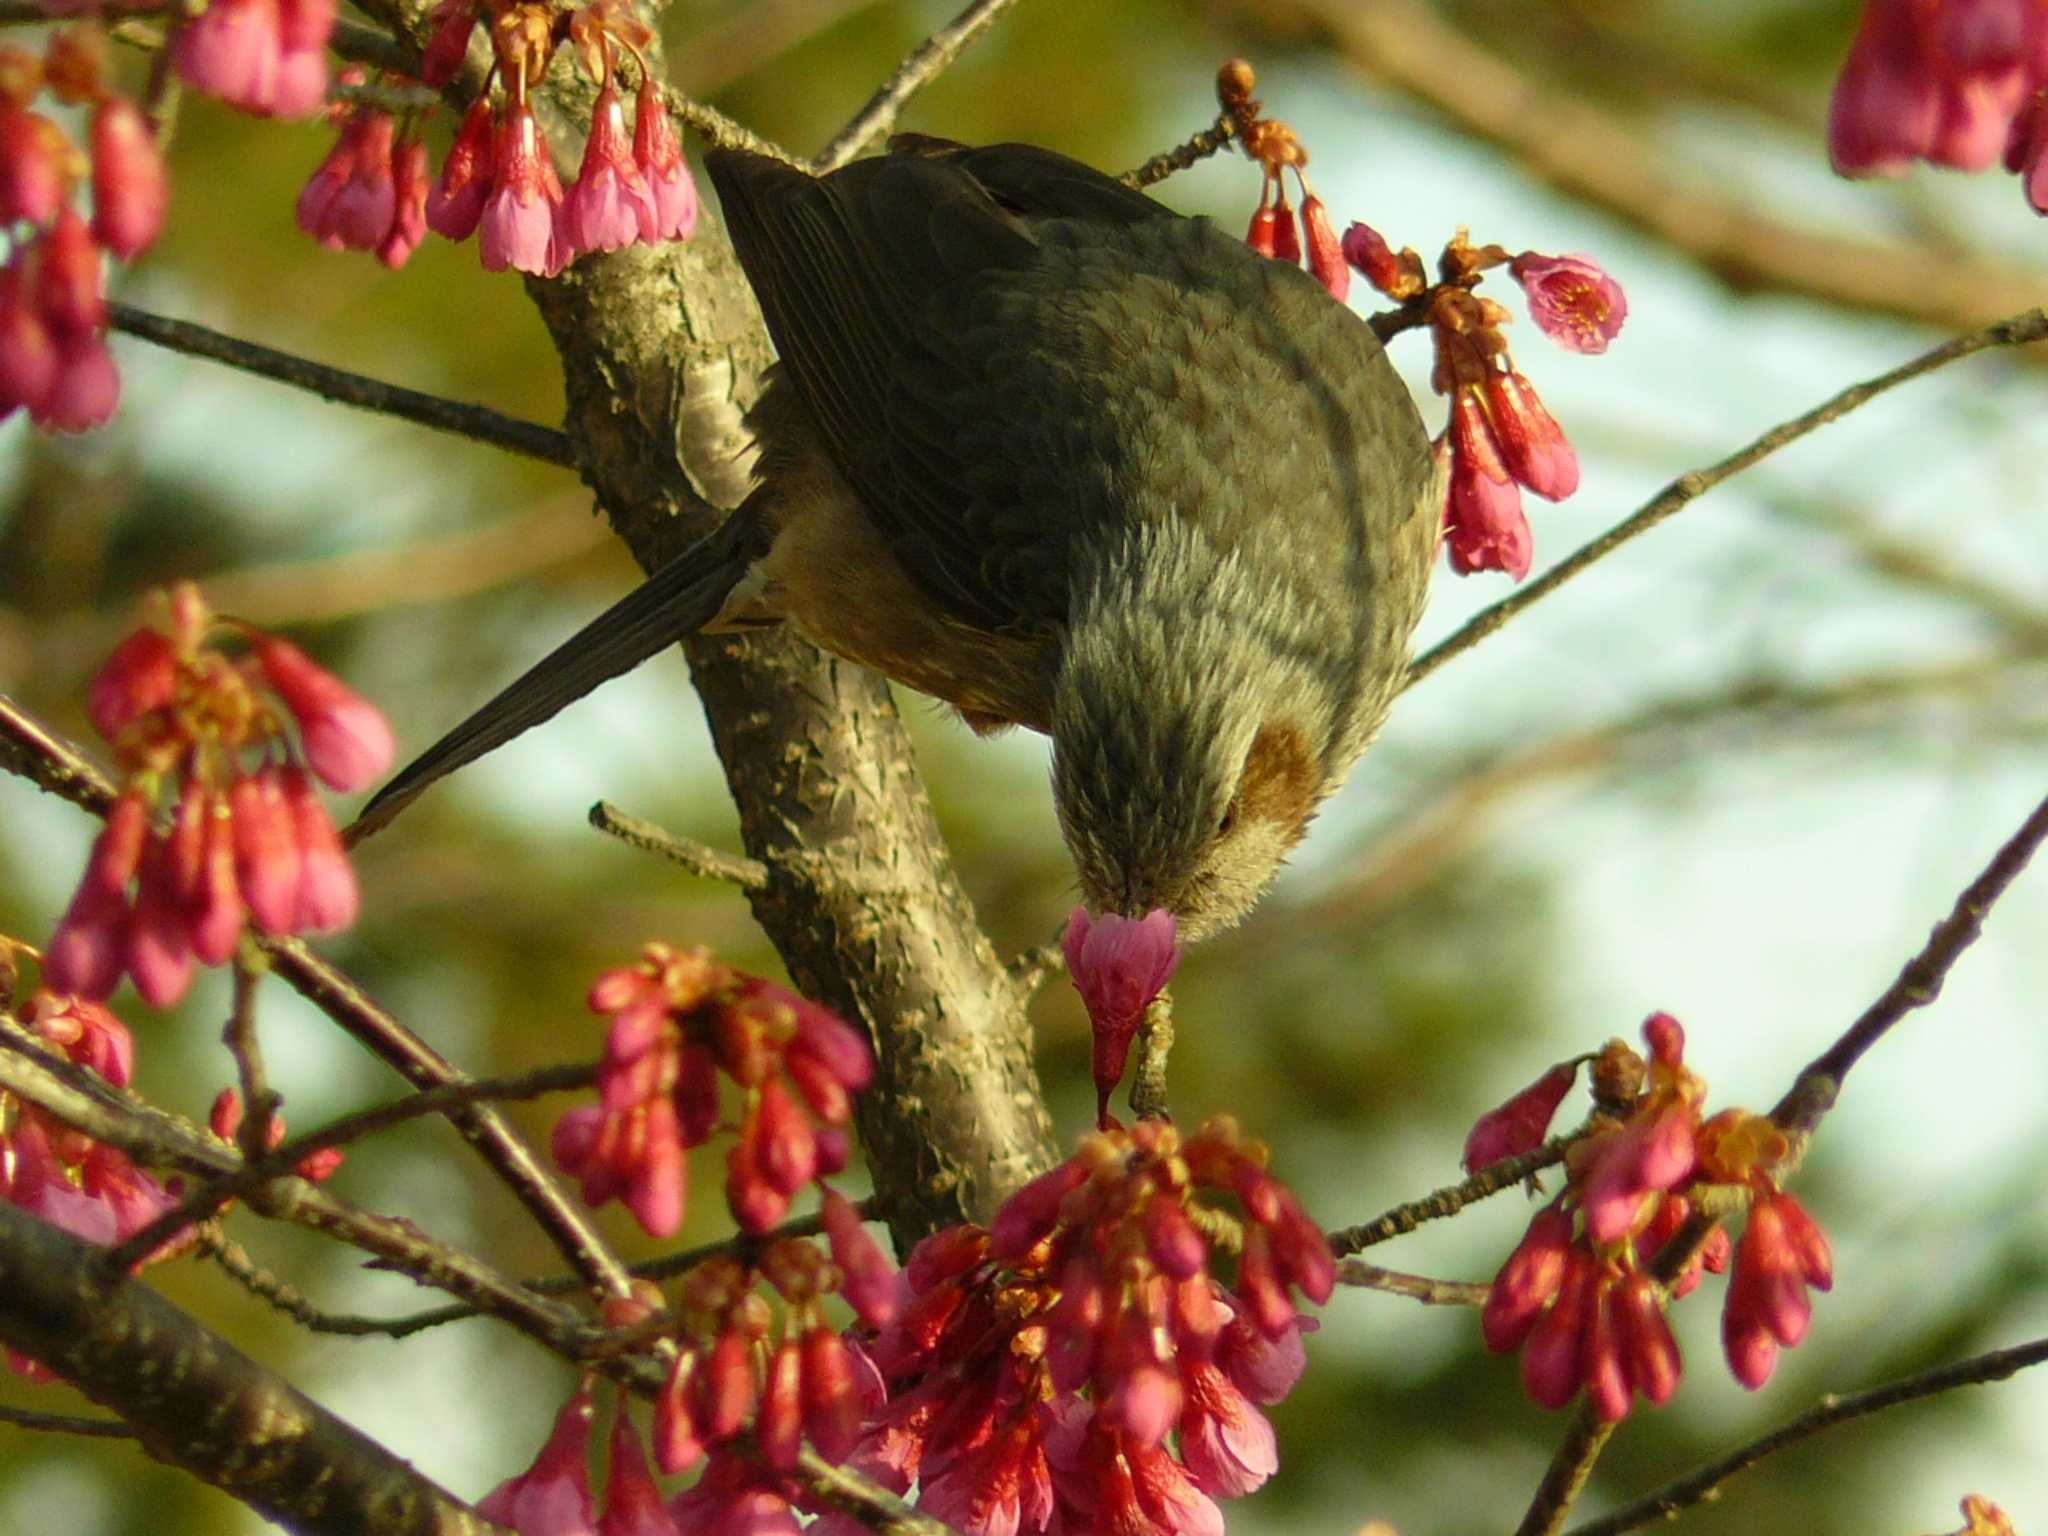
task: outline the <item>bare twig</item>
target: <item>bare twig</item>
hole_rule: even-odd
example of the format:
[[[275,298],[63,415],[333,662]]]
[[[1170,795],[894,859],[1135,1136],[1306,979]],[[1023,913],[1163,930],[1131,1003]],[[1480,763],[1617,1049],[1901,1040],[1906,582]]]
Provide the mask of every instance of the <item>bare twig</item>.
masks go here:
[[[1236,120],[1227,112],[1219,115],[1212,125],[1191,135],[1189,139],[1169,150],[1151,157],[1119,178],[1126,185],[1139,190],[1145,189],[1218,153],[1232,142],[1237,132]]]
[[[219,333],[196,323],[165,317],[114,299],[107,306],[112,327],[171,350],[220,362],[248,373],[286,383],[333,401],[420,424],[560,466],[575,467],[575,448],[563,433],[479,406],[442,398],[327,366],[302,357]]]
[[[1514,1536],[1556,1536],[1576,1498],[1583,1489],[1600,1454],[1619,1423],[1602,1421],[1588,1400],[1582,1400],[1529,1505]]]
[[[691,839],[682,838],[653,823],[626,814],[603,800],[591,807],[588,820],[593,827],[633,847],[656,854],[701,877],[727,883],[749,891],[763,889],[768,881],[768,869],[760,860],[728,854]]]
[[[1908,961],[1891,984],[1830,1048],[1806,1066],[1772,1112],[1772,1119],[1794,1136],[1809,1136],[1837,1099],[1843,1079],[1864,1053],[1908,1013],[1937,999],[1949,972],[1965,950],[1980,936],[1985,915],[2022,871],[2048,834],[2048,798],[2043,799],[1979,874],[1958,896],[1949,914],[1936,925],[1924,947]]]
[[[1482,1307],[1491,1291],[1488,1284],[1440,1280],[1380,1267],[1354,1257],[1341,1259],[1337,1264],[1336,1278],[1340,1284],[1409,1297],[1428,1305]]]
[[[17,1407],[0,1406],[0,1421],[39,1431],[103,1438],[132,1438],[134,1432],[121,1420],[64,1415]]]
[[[1539,1171],[1562,1161],[1577,1133],[1553,1138],[1534,1151],[1487,1165],[1459,1183],[1395,1207],[1367,1223],[1328,1234],[1333,1251],[1341,1258],[1413,1231],[1426,1222],[1450,1216],[1470,1204],[1519,1184]]]
[[[236,1067],[243,1112],[236,1139],[245,1163],[261,1162],[269,1145],[270,1129],[282,1099],[269,1087],[255,1017],[254,1002],[256,986],[266,966],[252,944],[245,942],[235,957],[233,972],[233,1003],[222,1037]],[[131,1263],[155,1249],[152,1241],[127,1258]]]
[[[243,1120],[243,1165],[233,1172],[196,1187],[172,1208],[109,1252],[109,1266],[124,1271],[184,1229],[209,1219],[232,1201],[254,1193],[274,1179],[290,1175],[305,1158],[322,1150],[349,1145],[377,1132],[411,1120],[485,1102],[524,1099],[586,1087],[596,1079],[594,1065],[564,1065],[508,1078],[466,1081],[420,1092],[399,1101],[349,1115],[267,1151],[260,1142],[253,1152],[245,1136],[250,1119]]]
[[[1774,1454],[1841,1424],[1908,1402],[1967,1386],[1997,1382],[2048,1359],[2048,1338],[1988,1352],[1908,1376],[1850,1396],[1826,1395],[1815,1407],[1767,1433],[1596,1520],[1573,1527],[1568,1536],[1613,1536],[1673,1517],[1686,1508],[1712,1498],[1726,1480]]]
[[[961,53],[1013,4],[1015,0],[974,0],[954,20],[928,37],[899,67],[817,157],[815,168],[821,175],[851,161],[891,131],[902,108],[920,90],[944,73]]]
[[[1709,467],[1681,476],[1623,521],[1579,549],[1508,598],[1487,607],[1411,664],[1405,686],[1415,684],[1625,543],[1651,529],[1721,483],[1892,388],[1988,348],[2029,344],[2048,336],[2048,311],[2034,308],[1938,346],[1894,370],[1841,391],[1812,410],[1767,431],[1743,449]]]

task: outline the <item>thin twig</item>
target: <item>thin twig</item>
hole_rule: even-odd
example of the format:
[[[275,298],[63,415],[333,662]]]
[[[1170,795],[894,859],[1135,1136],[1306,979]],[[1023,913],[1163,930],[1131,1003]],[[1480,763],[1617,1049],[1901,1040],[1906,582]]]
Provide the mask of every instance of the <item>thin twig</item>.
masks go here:
[[[629,815],[602,800],[591,807],[588,817],[591,826],[631,846],[656,854],[701,877],[731,884],[745,891],[763,890],[769,882],[769,871],[763,862],[744,856],[728,854],[691,839],[682,838],[653,823]]]
[[[116,1419],[65,1415],[18,1407],[0,1406],[0,1421],[39,1431],[103,1438],[132,1438],[134,1433],[123,1421]]]
[[[1865,1052],[1908,1013],[1932,1003],[1939,995],[1949,972],[1965,950],[1980,936],[1985,915],[2022,871],[2048,834],[2048,798],[2044,798],[1957,899],[1948,915],[1937,923],[1925,945],[1904,965],[1892,983],[1831,1047],[1805,1067],[1772,1112],[1773,1121],[1796,1137],[1809,1136],[1837,1099],[1843,1079]]]
[[[1140,1119],[1168,1119],[1167,1062],[1174,1040],[1172,1001],[1168,994],[1162,993],[1149,1004],[1135,1043],[1134,1062],[1128,1099],[1133,1115]]]
[[[236,1066],[243,1111],[235,1140],[246,1164],[262,1162],[269,1144],[271,1125],[282,1099],[269,1087],[255,1018],[254,999],[257,983],[267,966],[253,944],[246,944],[236,953],[233,971],[233,1003],[222,1037]],[[156,1249],[153,1241],[128,1256],[129,1264]],[[115,1271],[125,1272],[126,1262]]]
[[[1472,1203],[1517,1185],[1536,1173],[1561,1161],[1579,1133],[1553,1138],[1531,1152],[1486,1165],[1461,1182],[1391,1209],[1369,1222],[1328,1234],[1333,1252],[1342,1257],[1411,1232],[1428,1221],[1448,1217]]]
[[[1835,1426],[1898,1405],[1962,1387],[2006,1380],[2021,1370],[2048,1361],[2048,1338],[1984,1353],[1895,1380],[1846,1398],[1828,1394],[1813,1408],[1740,1447],[1594,1521],[1573,1527],[1568,1536],[1613,1536],[1673,1517],[1689,1506],[1711,1499],[1726,1480],[1772,1455]]]
[[[117,300],[109,300],[108,311],[112,327],[171,350],[220,362],[236,369],[298,387],[335,402],[408,421],[564,467],[575,467],[575,449],[569,438],[559,431],[504,415],[486,407],[450,400],[355,374],[256,343],[231,337],[195,323],[163,316]]]
[[[1052,975],[1065,971],[1064,949],[1057,938],[1044,944],[1019,952],[1006,963],[1005,974],[1021,996],[1028,1001]]]
[[[1153,156],[1134,168],[1117,178],[1132,189],[1143,190],[1220,152],[1236,138],[1237,128],[1233,115],[1225,111],[1210,126],[1191,135],[1189,139],[1167,151]]]
[[[1583,1489],[1600,1454],[1619,1424],[1601,1420],[1589,1400],[1581,1402],[1524,1516],[1516,1529],[1515,1536],[1557,1536],[1574,1501]]]
[[[1426,1305],[1480,1307],[1486,1303],[1491,1286],[1481,1283],[1447,1281],[1384,1268],[1353,1257],[1341,1259],[1337,1264],[1336,1277],[1340,1284],[1410,1297]]]
[[[1710,490],[1786,446],[1831,423],[1892,388],[1988,348],[2029,344],[2048,336],[2048,311],[2035,308],[1936,347],[1894,370],[1841,391],[1811,411],[1770,429],[1738,452],[1709,467],[1679,477],[1622,522],[1580,548],[1513,595],[1481,611],[1411,664],[1404,688],[1418,682],[1625,543],[1661,523]]]
[[[913,95],[941,75],[1015,0],[974,0],[952,22],[932,34],[900,64],[896,71],[820,153],[814,165],[817,172],[822,175],[851,161],[891,131],[901,111]]]
[[[571,1064],[495,1080],[473,1080],[422,1091],[395,1102],[353,1113],[267,1151],[258,1144],[253,1156],[246,1135],[249,1118],[244,1119],[242,1143],[244,1162],[240,1169],[194,1188],[171,1209],[109,1251],[109,1267],[122,1273],[181,1231],[209,1219],[233,1201],[250,1195],[275,1179],[290,1175],[306,1157],[327,1149],[349,1145],[375,1133],[415,1119],[481,1103],[530,1098],[589,1086],[596,1079],[594,1065]]]

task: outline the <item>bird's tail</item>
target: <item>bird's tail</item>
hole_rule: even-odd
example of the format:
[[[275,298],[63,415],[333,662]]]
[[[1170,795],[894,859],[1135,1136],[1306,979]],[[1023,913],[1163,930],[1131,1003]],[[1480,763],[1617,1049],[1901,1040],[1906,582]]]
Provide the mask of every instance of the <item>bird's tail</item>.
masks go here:
[[[755,519],[744,505],[718,530],[662,566],[648,580],[573,635],[412,762],[372,798],[343,836],[351,847],[384,827],[434,782],[498,748],[670,644],[705,627],[716,615],[759,551]]]

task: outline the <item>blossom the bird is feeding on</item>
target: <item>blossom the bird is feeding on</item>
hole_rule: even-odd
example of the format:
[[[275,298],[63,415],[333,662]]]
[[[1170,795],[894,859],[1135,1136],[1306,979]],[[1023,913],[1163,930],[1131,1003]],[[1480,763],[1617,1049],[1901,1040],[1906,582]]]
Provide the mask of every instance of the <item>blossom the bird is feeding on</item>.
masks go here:
[[[1083,907],[1073,909],[1062,940],[1069,976],[1088,1009],[1093,1035],[1092,1070],[1098,1097],[1098,1118],[1106,1117],[1108,1100],[1124,1072],[1132,1040],[1149,1006],[1169,981],[1179,961],[1176,920],[1171,912],[1158,908],[1138,920],[1110,914],[1092,918]]]

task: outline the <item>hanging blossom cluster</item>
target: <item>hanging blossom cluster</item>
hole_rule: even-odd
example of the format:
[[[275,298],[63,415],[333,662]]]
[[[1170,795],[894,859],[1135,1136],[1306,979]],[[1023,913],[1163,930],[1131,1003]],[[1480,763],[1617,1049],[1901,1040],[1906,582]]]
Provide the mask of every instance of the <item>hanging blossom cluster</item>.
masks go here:
[[[109,85],[104,32],[96,22],[83,21],[50,33],[40,56],[15,46],[0,46],[0,235],[8,251],[0,276],[0,420],[21,409],[42,429],[76,433],[108,420],[118,401],[119,377],[106,343],[107,315],[101,255],[131,261],[159,237],[169,194],[164,166],[151,126],[136,105]],[[81,147],[37,101],[43,95],[54,105],[84,113],[85,144]],[[93,208],[88,220],[74,208],[75,192],[89,181]]]
[[[1215,1501],[1258,1488],[1278,1465],[1273,1430],[1257,1407],[1284,1398],[1304,1366],[1292,1291],[1320,1304],[1331,1294],[1335,1266],[1325,1240],[1291,1193],[1268,1173],[1266,1148],[1220,1118],[1185,1137],[1164,1120],[1090,1133],[1074,1158],[1017,1191],[999,1210],[990,1229],[954,1227],[920,1243],[905,1266],[908,1300],[867,1349],[889,1390],[851,1456],[850,1465],[899,1493],[916,1488],[919,1507],[970,1536],[1025,1536],[1060,1529],[1219,1536],[1223,1525]],[[1211,1233],[1239,1234],[1234,1286],[1213,1278]],[[853,1523],[827,1515],[824,1536],[852,1536]]]
[[[1665,1309],[1694,1290],[1707,1270],[1730,1272],[1721,1327],[1725,1353],[1735,1378],[1752,1391],[1770,1379],[1780,1348],[1800,1343],[1811,1320],[1811,1290],[1828,1290],[1833,1279],[1830,1247],[1817,1225],[1778,1182],[1795,1159],[1787,1136],[1768,1118],[1735,1108],[1703,1119],[1706,1085],[1684,1062],[1684,1032],[1674,1018],[1656,1013],[1643,1025],[1648,1060],[1613,1040],[1593,1064],[1596,1121],[1566,1156],[1566,1189],[1539,1211],[1494,1281],[1480,1319],[1485,1343],[1496,1352],[1520,1351],[1524,1388],[1542,1407],[1560,1408],[1583,1391],[1600,1418],[1612,1422],[1627,1415],[1636,1396],[1660,1406],[1676,1392],[1682,1364]],[[1534,1149],[1572,1078],[1570,1068],[1555,1068],[1477,1125],[1465,1155],[1468,1165]],[[1652,1261],[1696,1211],[1745,1208],[1749,1214],[1739,1244],[1717,1225],[1668,1282],[1653,1271]]]
[[[764,1233],[785,1218],[794,1195],[846,1167],[852,1096],[871,1082],[874,1061],[866,1039],[827,1010],[773,983],[725,967],[702,949],[680,950],[653,942],[636,965],[605,971],[590,988],[589,1007],[610,1020],[598,1075],[599,1103],[570,1110],[556,1123],[551,1144],[559,1167],[582,1181],[585,1199],[594,1206],[619,1197],[649,1234],[663,1238],[679,1228],[684,1212],[685,1154],[721,1128],[721,1075],[734,1083],[743,1102],[727,1163],[726,1196],[735,1218],[747,1232]]]
[[[555,276],[580,254],[688,238],[697,226],[699,201],[674,128],[642,51],[652,33],[622,0],[601,0],[573,11],[547,3],[441,0],[430,15],[432,33],[421,62],[422,82],[437,89],[456,79],[480,23],[492,49],[491,76],[504,86],[494,101],[489,81],[468,110],[436,178],[432,174],[418,119],[430,106],[397,116],[366,97],[335,106],[330,115],[340,132],[336,144],[301,192],[296,215],[301,228],[330,247],[368,250],[393,269],[403,264],[428,229],[458,243],[476,234],[483,267]],[[565,189],[528,97],[565,41],[599,87],[579,171]],[[614,74],[620,52],[632,55],[639,80],[630,129]]]
[[[342,793],[362,788],[388,771],[395,748],[381,713],[290,643],[213,613],[195,586],[183,582],[152,599],[150,620],[119,644],[91,684],[87,709],[125,779],[46,955],[45,980],[55,992],[103,1000],[127,973],[148,1003],[167,1007],[184,995],[195,965],[224,964],[248,928],[268,936],[336,932],[353,924],[359,903],[355,879],[339,837],[311,779]],[[233,657],[213,646],[217,637],[234,637],[246,648]]]
[[[859,1329],[870,1335],[894,1323],[902,1281],[850,1201],[824,1181],[845,1166],[851,1097],[871,1080],[874,1062],[864,1038],[825,1009],[695,951],[650,944],[637,965],[606,971],[590,989],[592,1010],[610,1017],[597,1105],[572,1110],[556,1124],[554,1153],[594,1205],[619,1197],[651,1234],[668,1236],[681,1221],[685,1153],[720,1128],[720,1075],[733,1079],[743,1098],[726,1180],[727,1206],[744,1231],[763,1237],[702,1261],[681,1277],[672,1305],[650,1281],[605,1306],[605,1324],[660,1342],[671,1363],[652,1418],[653,1464],[668,1475],[701,1469],[691,1489],[664,1504],[639,1436],[622,1407],[611,1428],[605,1508],[598,1517],[586,1470],[595,1414],[587,1384],[568,1399],[533,1466],[480,1501],[481,1512],[526,1536],[674,1536],[681,1531],[743,1529],[764,1536],[795,1536],[805,1495],[792,1478],[804,1443],[832,1462],[845,1461],[885,1394],[875,1367],[826,1313],[833,1298],[851,1308]],[[819,1187],[825,1241],[764,1237],[806,1183]]]
[[[1520,496],[1523,488],[1554,502],[1573,494],[1580,480],[1575,452],[1525,376],[1515,368],[1500,328],[1510,317],[1504,307],[1473,292],[1485,271],[1505,265],[1523,289],[1532,319],[1543,333],[1572,352],[1603,353],[1627,317],[1626,299],[1619,285],[1586,256],[1511,255],[1499,245],[1473,246],[1462,229],[1445,248],[1434,285],[1412,247],[1396,253],[1376,230],[1354,221],[1340,238],[1324,204],[1307,189],[1307,150],[1287,124],[1261,116],[1261,103],[1251,98],[1253,71],[1243,60],[1232,60],[1218,73],[1217,96],[1242,148],[1263,170],[1262,193],[1246,239],[1253,249],[1275,259],[1306,266],[1336,299],[1346,300],[1353,270],[1433,332],[1436,348],[1433,388],[1451,400],[1450,422],[1436,447],[1448,473],[1444,536],[1452,569],[1462,575],[1493,568],[1521,581],[1530,569],[1534,544]],[[1283,172],[1292,171],[1303,191],[1299,234],[1285,192]]]
[[[112,1246],[142,1230],[174,1205],[173,1197],[124,1153],[62,1123],[38,1107],[0,1089],[0,1198],[92,1245]],[[10,1015],[16,1024],[73,1063],[119,1088],[128,1086],[133,1066],[133,1038],[124,1023],[100,1003],[54,992],[46,986],[31,993]],[[52,1379],[37,1366],[26,1373],[42,1379]],[[150,1257],[168,1257],[168,1248]]]
[[[1831,162],[1839,175],[1900,175],[1914,159],[1975,173],[2000,162],[2020,178],[2024,195],[2037,213],[2048,214],[2048,110],[2042,92],[2048,85],[2048,7],[2039,0],[1869,0],[1831,98],[1828,135]]]

